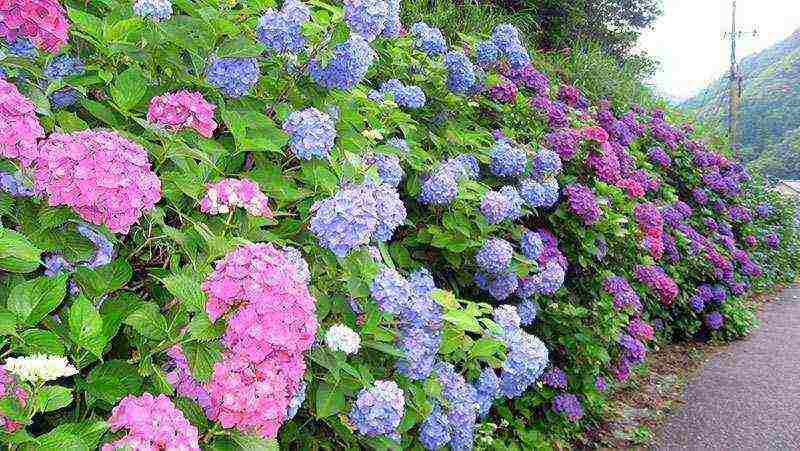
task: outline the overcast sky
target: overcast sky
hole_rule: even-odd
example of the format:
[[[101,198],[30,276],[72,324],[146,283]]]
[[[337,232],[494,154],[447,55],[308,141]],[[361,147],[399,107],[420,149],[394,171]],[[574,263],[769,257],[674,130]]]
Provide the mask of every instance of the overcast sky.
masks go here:
[[[706,85],[720,76],[729,66],[729,41],[723,39],[723,33],[731,28],[731,0],[663,0],[664,15],[655,23],[653,29],[645,32],[639,46],[662,63],[653,81],[665,94],[680,99],[687,98],[703,89]],[[738,59],[766,48],[788,36],[800,26],[800,0],[737,0],[737,26],[741,31],[758,29],[758,37],[744,37],[738,41],[737,48]]]

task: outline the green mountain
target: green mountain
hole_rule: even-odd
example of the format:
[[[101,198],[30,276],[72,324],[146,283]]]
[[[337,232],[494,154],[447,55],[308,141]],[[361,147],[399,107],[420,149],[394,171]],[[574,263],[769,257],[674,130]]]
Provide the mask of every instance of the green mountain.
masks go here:
[[[769,48],[743,59],[739,66],[744,79],[737,137],[742,156],[752,168],[761,170],[764,174],[774,178],[800,178],[800,30],[796,30],[791,36]],[[728,96],[727,81],[730,73],[726,73],[695,97],[683,103],[681,107],[694,113],[709,124],[725,128],[728,120]]]

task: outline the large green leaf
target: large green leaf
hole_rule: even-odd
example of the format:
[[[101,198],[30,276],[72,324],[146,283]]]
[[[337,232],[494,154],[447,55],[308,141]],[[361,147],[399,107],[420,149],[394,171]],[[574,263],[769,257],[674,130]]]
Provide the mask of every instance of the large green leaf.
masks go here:
[[[162,340],[168,337],[168,328],[166,320],[160,312],[160,308],[156,304],[150,303],[142,303],[124,319],[124,323],[132,327],[138,332],[148,338],[155,340]]]
[[[198,274],[185,270],[180,273],[169,276],[163,279],[163,282],[168,291],[181,301],[186,308],[191,311],[199,311],[204,310],[205,306],[206,296],[201,287],[202,278]]]
[[[90,394],[110,404],[115,404],[124,397],[130,394],[140,394],[143,382],[142,378],[139,375],[135,366],[122,360],[111,360],[94,367],[91,371],[87,379],[87,389]]]
[[[208,343],[204,343],[191,341],[183,344],[183,352],[186,357],[189,368],[193,376],[197,379],[204,382],[209,380],[213,372],[213,365],[222,359],[222,351],[220,345],[214,342]]]
[[[65,387],[54,385],[50,385],[40,388],[36,394],[35,405],[38,412],[48,412],[60,409],[67,406],[71,403],[73,398],[71,390]]]
[[[344,410],[346,406],[345,392],[339,384],[331,384],[323,382],[318,385],[316,393],[316,414],[317,418],[325,418],[331,416]]]
[[[30,326],[35,325],[56,308],[62,301],[65,296],[67,277],[64,273],[54,277],[39,277],[19,284],[12,288],[7,302],[9,310],[14,313],[19,321]]]
[[[79,296],[73,303],[69,311],[69,316],[68,323],[72,340],[80,346],[88,350],[98,357],[102,356],[104,348],[107,342],[107,338],[103,333],[103,322],[99,313],[93,304],[84,296]]]
[[[111,94],[114,101],[121,110],[126,111],[131,109],[137,105],[143,98],[147,91],[147,87],[148,83],[146,75],[142,70],[135,66],[131,66],[126,70],[116,77],[114,85],[111,88]]]
[[[40,256],[42,251],[31,243],[25,236],[16,231],[0,227],[0,269],[11,272],[18,273],[26,273],[34,271],[40,264]]]

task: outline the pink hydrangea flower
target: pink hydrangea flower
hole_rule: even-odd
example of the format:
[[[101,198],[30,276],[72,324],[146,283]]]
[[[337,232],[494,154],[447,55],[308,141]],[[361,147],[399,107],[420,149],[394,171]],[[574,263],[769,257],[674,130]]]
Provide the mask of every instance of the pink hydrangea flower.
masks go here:
[[[202,93],[183,90],[175,93],[169,93],[151,98],[147,116],[148,121],[166,129],[174,132],[184,128],[189,128],[193,129],[206,138],[210,138],[217,127],[214,117],[215,106],[204,99]]]
[[[0,399],[4,399],[8,396],[15,396],[18,402],[23,406],[27,405],[28,397],[28,393],[18,385],[14,377],[6,371],[4,367],[0,367]],[[23,426],[21,423],[13,421],[0,414],[0,427],[4,428],[6,432],[12,433],[17,431]]]
[[[598,143],[606,143],[609,138],[608,134],[603,128],[594,126],[592,127],[586,127],[579,130],[579,135],[582,139],[586,140],[590,140],[594,141]]]
[[[163,395],[154,396],[148,392],[138,397],[130,395],[121,400],[119,404],[114,408],[108,421],[109,427],[112,431],[127,429],[127,435],[114,442],[105,444],[101,447],[101,451],[109,451],[126,447],[138,450],[172,450],[199,451],[198,431],[173,404],[167,396]]]
[[[14,42],[18,38],[27,38],[41,50],[54,54],[58,53],[62,45],[67,44],[69,24],[67,20],[64,8],[55,0],[0,0],[0,35],[10,42]]]
[[[300,387],[305,369],[303,353],[312,346],[316,332],[315,301],[309,292],[306,280],[296,263],[282,251],[269,244],[253,244],[236,249],[217,264],[215,270],[203,283],[202,289],[208,296],[206,310],[211,320],[215,321],[234,307],[240,308],[229,316],[223,342],[225,350],[222,361],[215,364],[211,380],[206,387],[211,399],[211,408],[208,416],[226,428],[235,427],[243,432],[255,433],[268,438],[275,437],[285,418],[290,401]]]
[[[151,210],[161,197],[161,183],[155,173],[151,171],[147,153],[141,146],[112,132],[87,130],[68,134],[54,133],[41,144],[34,177],[35,187],[38,192],[47,194],[50,206],[66,205],[72,208],[86,221],[98,225],[105,224],[112,232],[127,233],[132,225],[145,213]]]
[[[210,214],[221,214],[229,212],[232,208],[239,207],[245,208],[250,215],[274,218],[273,213],[268,204],[268,197],[260,191],[258,184],[248,179],[237,179],[227,178],[215,183],[208,185],[206,195],[200,202],[201,211]]]
[[[44,137],[44,132],[38,120],[34,104],[20,94],[15,85],[0,79],[0,155],[7,158],[18,159],[23,166],[29,166],[38,156],[37,140]]]

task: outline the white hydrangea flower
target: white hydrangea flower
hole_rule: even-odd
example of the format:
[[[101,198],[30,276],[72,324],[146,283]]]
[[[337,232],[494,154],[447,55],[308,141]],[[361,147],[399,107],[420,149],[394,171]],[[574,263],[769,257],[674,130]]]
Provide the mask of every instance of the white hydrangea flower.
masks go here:
[[[334,351],[342,351],[349,355],[357,353],[360,347],[360,336],[354,331],[344,324],[338,324],[331,327],[327,332],[325,336],[325,341],[328,348]]]
[[[63,377],[71,376],[78,373],[77,369],[64,357],[40,354],[25,357],[11,358],[6,359],[5,369],[16,376],[21,380],[32,382],[40,381],[45,382],[57,379]]]

